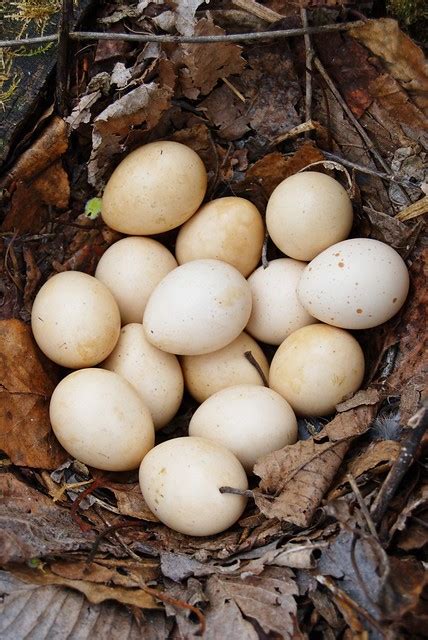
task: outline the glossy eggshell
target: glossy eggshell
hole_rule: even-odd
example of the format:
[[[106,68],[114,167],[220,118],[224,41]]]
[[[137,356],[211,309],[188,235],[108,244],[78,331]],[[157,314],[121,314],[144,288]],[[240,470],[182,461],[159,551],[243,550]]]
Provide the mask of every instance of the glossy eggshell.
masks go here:
[[[306,310],[297,297],[297,287],[307,263],[285,258],[270,261],[267,268],[260,267],[247,279],[252,291],[252,312],[246,330],[256,339],[269,344],[278,345],[289,335],[294,331],[304,326],[318,322]]]
[[[307,171],[290,176],[281,182],[273,192],[267,204],[266,215],[267,229],[272,240],[283,253],[292,258],[305,261],[311,260],[327,247],[344,239],[349,235],[353,220],[352,204],[346,191],[340,183],[325,174],[313,171]]]
[[[263,222],[260,214],[256,207],[248,200],[238,197],[225,197],[210,201],[201,207],[193,217],[183,225],[179,232],[176,243],[176,255],[179,265],[197,259],[211,258],[221,260],[235,266],[246,278],[255,268],[260,260],[265,235]]]
[[[120,334],[120,312],[112,294],[103,283],[88,274],[74,271],[58,273],[48,280],[42,287],[34,300],[31,319],[32,329],[36,342],[45,355],[55,362],[65,367],[74,368],[90,367],[104,360],[114,348]]]
[[[122,328],[117,345],[106,361],[101,365],[106,369],[116,372],[129,382],[138,392],[149,409],[156,429],[160,429],[172,419],[178,410],[183,396],[183,375],[177,359],[174,355],[161,351],[149,343],[146,338],[141,324],[133,323]]]
[[[198,154],[185,145],[171,141],[159,141],[142,146],[125,157],[115,170],[106,185],[102,200],[102,216],[107,225],[116,230],[129,235],[151,235],[161,233],[179,226],[193,215],[199,207],[205,195],[207,184],[207,174],[203,163]]]
[[[174,257],[161,243],[149,238],[137,237],[129,237],[118,241],[108,248],[101,258],[96,269],[95,277],[106,285],[113,295],[118,305],[121,314],[122,324],[141,322],[147,301],[152,291],[164,276],[178,265]]]
[[[143,324],[147,340],[161,350],[180,355],[197,355],[211,352],[222,348],[231,342],[240,334],[247,323],[251,312],[251,293],[249,285],[241,274],[232,266],[218,260],[196,260],[180,266],[168,274],[158,285],[149,298],[144,315]]]
[[[244,332],[224,348],[206,355],[192,356],[182,356],[181,362],[186,388],[195,399],[201,403],[219,390],[239,384],[263,385],[263,380],[260,374],[245,356],[246,351],[251,353],[267,379],[269,371],[269,365],[264,353],[256,341]]]
[[[144,456],[154,445],[154,429],[150,412],[137,392],[128,382],[115,373],[99,369],[83,369],[70,374],[62,380],[54,390],[50,404],[50,418],[53,430],[58,440],[68,453],[85,464],[107,471],[125,471],[137,468]]]
[[[294,413],[287,401],[273,390],[265,387],[252,385],[238,385],[221,390],[210,397],[193,414],[189,426],[189,435],[207,438],[221,444],[234,453],[247,472],[251,473],[254,465],[259,458],[271,452],[296,442],[297,438],[297,421]]]
[[[361,347],[353,336],[344,330],[322,324],[315,324],[301,328],[289,336],[281,345],[275,354],[270,367],[269,386],[285,398],[297,414],[312,416],[322,416],[335,411],[335,406],[360,388],[364,375],[364,357]]]
[[[219,444],[203,438],[189,437],[182,437],[167,441],[155,447],[144,459],[140,467],[139,477],[142,494],[151,511],[167,526],[181,533],[194,536],[204,536],[213,535],[227,529],[239,519],[246,505],[246,498],[238,495],[222,494],[218,489],[223,486],[230,486],[243,490],[248,489],[248,481],[243,467],[231,452]]]
[[[387,244],[372,239],[356,238],[333,245],[316,257],[306,268],[299,283],[298,292],[300,300],[307,310],[320,320],[332,325],[349,329],[365,329],[377,326],[387,321],[399,311],[406,299],[409,288],[409,277],[406,265],[400,255]]]

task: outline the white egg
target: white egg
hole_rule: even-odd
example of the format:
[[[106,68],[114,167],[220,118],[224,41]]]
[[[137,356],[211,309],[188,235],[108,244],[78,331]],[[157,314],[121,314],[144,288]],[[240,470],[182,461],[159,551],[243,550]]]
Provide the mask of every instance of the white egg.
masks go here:
[[[297,287],[307,263],[285,258],[270,261],[267,268],[260,267],[247,279],[252,291],[252,312],[246,329],[252,336],[261,341],[269,344],[278,345],[289,335],[294,331],[304,326],[317,322],[304,308],[297,296]]]
[[[306,310],[319,320],[332,325],[349,329],[367,329],[384,323],[397,313],[406,300],[409,288],[409,276],[405,263],[398,253],[388,245],[373,239],[357,238],[335,244],[318,255],[305,269],[298,288],[298,295]]]
[[[155,346],[164,351],[181,355],[196,355],[208,353],[222,348],[231,342],[240,334],[247,323],[251,312],[251,290],[244,277],[233,266],[217,260],[196,260],[180,266],[168,274],[157,286],[149,298],[144,315],[143,325],[147,339]]]
[[[274,190],[267,204],[266,219],[267,228],[272,240],[279,249],[289,257],[305,261],[311,260],[324,249],[348,236],[352,226],[353,216],[351,201],[346,191],[339,182],[327,175],[314,171],[306,171],[291,176],[282,181]]]
[[[242,490],[248,489],[248,481],[244,469],[237,459],[229,450],[217,443],[203,438],[191,437],[182,437],[167,441],[155,447],[144,459],[140,467],[139,477],[142,494],[151,511],[168,527],[184,534],[195,536],[204,536],[213,535],[227,529],[239,519],[246,505],[246,498],[238,495],[223,494],[218,490],[223,486],[229,486]]]
[[[138,322],[141,323],[145,307],[150,294],[163,277],[173,269],[177,267],[177,263],[173,255],[160,243],[150,238],[138,237],[128,237],[120,240],[107,249],[100,260],[95,273],[95,277],[106,285],[113,295],[119,307],[123,324]]]
[[[73,372],[64,378],[54,390],[50,404],[50,420],[56,437],[69,454],[86,464],[107,471],[125,471],[137,468],[144,456],[154,446],[154,429],[150,412],[137,392],[128,382],[115,373],[99,369],[88,368]]]
[[[263,385],[263,379],[256,367],[249,361],[245,354],[250,352],[262,371],[266,379],[268,379],[269,365],[265,355],[257,342],[244,332],[224,348],[205,355],[191,356],[182,356],[181,362],[186,388],[195,399],[200,403],[221,389],[239,384]]]
[[[182,264],[191,260],[209,258],[221,260],[234,266],[246,277],[252,272],[260,261],[265,232],[261,215],[255,206],[248,200],[238,197],[223,197],[211,201],[202,206],[192,218],[181,227],[176,243],[176,254],[178,262]]]
[[[113,371],[125,378],[139,393],[151,413],[155,429],[159,429],[166,425],[174,416],[178,410],[182,399],[184,386],[182,372],[177,359],[174,355],[161,351],[148,342],[141,324],[133,323],[122,328],[117,345],[106,361],[102,364],[103,368]]]
[[[301,328],[290,335],[280,346],[276,352],[271,364],[269,379],[269,386],[285,398],[296,413],[301,415],[318,416],[326,415],[334,411],[336,405],[360,388],[364,375],[364,356],[361,348],[356,339],[347,331],[323,324],[315,324]]]
[[[297,422],[293,410],[283,397],[271,389],[265,387],[252,385],[237,385],[219,391],[206,400],[194,413],[189,425],[189,435],[207,438],[221,444],[234,453],[247,472],[251,473],[257,460],[266,454],[296,442],[297,438]]]

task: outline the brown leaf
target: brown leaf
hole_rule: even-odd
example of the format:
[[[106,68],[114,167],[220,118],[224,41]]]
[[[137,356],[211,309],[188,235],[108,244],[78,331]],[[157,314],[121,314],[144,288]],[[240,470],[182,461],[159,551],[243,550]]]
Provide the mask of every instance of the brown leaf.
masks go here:
[[[241,73],[245,66],[245,62],[241,55],[242,48],[234,43],[224,42],[209,44],[183,44],[177,55],[182,66],[179,73],[181,87],[184,95],[191,99],[196,99],[200,93],[207,95],[214,87],[220,78],[228,77],[232,75]],[[208,35],[221,35],[225,33],[223,29],[214,25],[210,18],[202,18],[196,25],[194,33],[199,36]]]
[[[419,515],[419,513],[428,510],[428,483],[423,483],[409,499],[405,507],[396,520],[391,528],[390,533],[391,538],[394,534],[398,534],[398,539],[397,543],[399,547],[406,550],[419,548],[426,544],[426,534],[421,536],[419,529],[421,526],[421,522],[409,521],[414,514]],[[412,524],[416,524],[415,530],[412,531]],[[424,521],[423,513],[419,519]]]
[[[283,448],[268,455],[255,465],[253,472],[261,478],[260,487],[254,490],[256,504],[267,517],[285,520],[302,527],[308,526],[325,493],[331,484],[349,447],[349,440],[367,431],[375,412],[374,406],[363,406],[338,415],[317,436],[317,441],[311,438]],[[326,442],[322,442],[326,437],[330,439]]]
[[[40,353],[33,340],[30,328],[21,321],[12,319],[0,321],[0,342],[3,346],[0,361],[0,447],[16,465],[54,469],[66,459],[67,455],[54,436],[50,425],[48,409],[49,399],[58,380],[58,375],[53,365]]]
[[[95,637],[103,638],[107,637],[111,640],[142,640],[164,640],[169,634],[165,616],[159,611],[145,610],[143,619],[139,620],[134,614],[121,605],[110,602],[94,605],[89,604],[84,595],[75,590],[57,586],[29,584],[3,570],[0,574],[0,588],[3,595],[0,605],[0,636],[17,640],[24,640],[25,637],[66,638],[73,640],[91,640]]]
[[[225,83],[219,87],[214,89],[200,104],[200,108],[213,125],[217,126],[219,135],[225,140],[235,140],[240,138],[249,131],[248,107]]]
[[[29,486],[10,473],[2,473],[0,477],[0,562],[4,564],[14,562],[25,562],[33,558],[43,558],[54,555],[61,555],[68,551],[85,550],[90,550],[95,539],[95,533],[83,533],[72,519],[69,511],[61,507],[39,491]],[[112,551],[112,546],[106,543],[101,543],[101,551]]]
[[[142,558],[138,561],[125,559],[109,559],[99,558],[94,561],[89,563],[83,560],[63,561],[55,561],[49,564],[49,568],[51,573],[61,577],[73,580],[81,580],[130,588],[141,586],[142,583],[147,583],[151,581],[156,581],[159,577],[159,563],[157,560]]]
[[[158,520],[150,510],[147,505],[142,495],[140,487],[138,483],[131,485],[124,485],[108,482],[108,489],[112,491],[117,501],[117,507],[121,515],[124,515],[143,520],[154,522],[158,522]]]
[[[403,85],[418,107],[426,112],[428,108],[428,67],[423,50],[419,47],[406,35],[400,29],[397,21],[386,18],[371,20],[362,25],[351,30],[351,35],[361,42],[384,62],[390,74]]]
[[[297,586],[287,569],[270,567],[260,576],[252,576],[244,579],[213,576],[208,581],[206,591],[210,601],[210,607],[206,613],[207,626],[206,637],[212,639],[221,637],[255,639],[259,637],[254,628],[247,620],[254,621],[261,627],[266,634],[275,632],[285,639],[292,638],[295,626],[294,622],[297,609],[294,597],[298,592]]]
[[[362,405],[368,405],[377,404],[380,400],[380,395],[378,390],[372,387],[358,391],[350,398],[341,403],[336,406],[336,410],[339,412],[347,411]]]
[[[218,171],[218,158],[216,148],[209,130],[205,124],[197,124],[189,128],[180,130],[174,133],[170,138],[187,146],[194,150],[202,159],[207,170],[209,183],[209,189],[213,186],[217,177]]]

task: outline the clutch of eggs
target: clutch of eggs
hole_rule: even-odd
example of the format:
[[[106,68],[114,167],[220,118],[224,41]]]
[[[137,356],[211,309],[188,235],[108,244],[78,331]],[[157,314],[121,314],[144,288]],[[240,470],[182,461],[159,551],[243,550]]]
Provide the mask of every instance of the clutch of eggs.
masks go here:
[[[271,239],[285,255],[259,267],[265,233],[262,215],[250,201],[236,197],[218,198],[203,204],[207,183],[206,169],[196,152],[177,142],[162,141],[146,145],[129,154],[115,169],[104,191],[102,212],[105,223],[128,236],[113,244],[101,257],[94,276],[72,271],[55,275],[39,290],[32,309],[32,328],[37,344],[48,357],[62,366],[78,370],[67,375],[55,389],[50,406],[51,423],[58,440],[71,455],[96,468],[117,472],[140,467],[140,486],[147,504],[162,522],[181,533],[200,536],[213,535],[233,525],[245,509],[246,497],[220,493],[220,486],[232,486],[246,493],[247,479],[259,457],[297,441],[296,414],[325,416],[334,412],[336,405],[359,388],[364,378],[364,356],[357,339],[346,330],[375,327],[392,317],[404,304],[410,283],[405,263],[394,249],[383,243],[365,238],[347,239],[353,223],[352,204],[345,189],[336,180],[316,171],[301,172],[282,181],[272,194],[267,205],[266,222]],[[155,431],[167,426],[179,411],[185,388],[200,405],[189,422],[189,437],[176,438],[155,446]],[[179,228],[174,255],[159,241],[148,236]],[[276,348],[271,365],[257,340]]]

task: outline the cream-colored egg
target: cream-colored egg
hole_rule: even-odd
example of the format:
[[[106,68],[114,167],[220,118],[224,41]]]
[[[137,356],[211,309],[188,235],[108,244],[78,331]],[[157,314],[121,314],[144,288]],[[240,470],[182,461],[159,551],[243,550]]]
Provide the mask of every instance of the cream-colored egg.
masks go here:
[[[199,403],[203,402],[209,397],[222,389],[239,384],[263,385],[263,379],[257,369],[247,358],[244,354],[250,352],[259,366],[267,379],[269,371],[269,366],[265,355],[259,345],[244,331],[239,337],[222,349],[205,355],[193,356],[182,356],[181,362],[186,388]]]
[[[229,486],[243,490],[248,488],[247,477],[241,464],[231,452],[220,444],[204,438],[190,437],[182,437],[167,441],[155,447],[144,459],[140,467],[139,477],[142,494],[151,511],[167,526],[181,533],[194,536],[204,536],[213,535],[227,529],[239,519],[246,505],[246,498],[238,495],[223,494],[218,490],[223,486]]]
[[[133,323],[123,327],[117,344],[114,350],[103,364],[103,368],[116,372],[130,383],[138,392],[149,409],[156,429],[160,429],[172,419],[178,410],[183,396],[183,376],[177,358],[173,355],[160,350],[149,343],[146,338],[141,324]]]
[[[297,287],[307,263],[285,258],[270,261],[267,268],[259,267],[248,279],[252,292],[252,312],[246,329],[252,336],[261,341],[269,344],[278,345],[289,335],[294,331],[304,326],[318,322],[306,310],[297,297]]]
[[[106,185],[102,200],[102,216],[107,225],[120,232],[132,235],[149,235],[161,233],[177,227],[190,218],[196,211],[204,198],[207,185],[207,174],[203,163],[198,154],[185,145],[171,141],[159,141],[142,146],[131,153],[118,165]]]
[[[33,334],[38,345],[45,355],[55,362],[65,367],[72,368],[90,367],[104,360],[114,348],[120,334],[120,312],[112,294],[103,283],[88,274],[74,271],[58,273],[48,280],[39,291],[34,301],[31,320]]]
[[[89,368],[71,373],[58,384],[53,393],[50,404],[50,420],[56,437],[69,454],[86,464],[107,471],[125,471],[137,468],[146,453],[154,446],[154,429],[149,410],[135,389],[125,380],[117,374],[110,371]]]
[[[353,218],[352,205],[346,190],[335,180],[327,175],[312,171],[307,171],[290,176],[281,182],[273,192],[268,202],[266,213],[266,224],[271,239],[280,250],[288,256],[298,260],[309,261],[329,246],[346,238],[351,230]]]
[[[247,323],[251,312],[251,293],[249,285],[241,274],[231,265],[215,260],[196,260],[180,266],[168,274],[158,285],[149,298],[144,315],[143,325],[148,341],[161,350],[181,355],[196,355],[208,353],[222,348],[231,342],[240,334]]]
[[[160,243],[150,238],[136,237],[129,237],[118,241],[114,244],[104,253],[99,262],[94,276],[106,285],[112,293],[119,307],[123,324],[138,322],[141,323],[145,307],[150,294],[163,277],[173,269],[177,267],[177,263],[173,255]]]
[[[307,266],[299,283],[298,292],[300,300],[309,313],[322,321],[335,326],[350,329],[367,329],[384,323],[397,313],[406,300],[409,288],[409,275],[404,261],[396,251],[384,243],[372,239],[355,238],[334,245],[324,251]]]
[[[296,442],[297,438],[297,421],[294,413],[288,402],[276,392],[269,388],[253,385],[237,385],[219,391],[206,400],[194,413],[189,424],[189,435],[207,438],[219,443],[234,453],[247,472],[251,473],[255,462],[266,454]]]
[[[297,414],[315,416],[326,415],[334,411],[336,405],[358,390],[362,382],[364,374],[364,357],[361,347],[353,336],[342,329],[322,324],[314,324],[302,328],[291,334],[281,345],[276,352],[271,364],[269,379],[269,386],[285,398]]]
[[[264,238],[264,225],[260,214],[256,207],[248,200],[238,197],[224,197],[212,201],[202,206],[196,214],[181,228],[176,241],[176,255],[179,265],[197,259],[211,258],[221,260],[234,266],[246,277],[254,270],[260,260]]]

